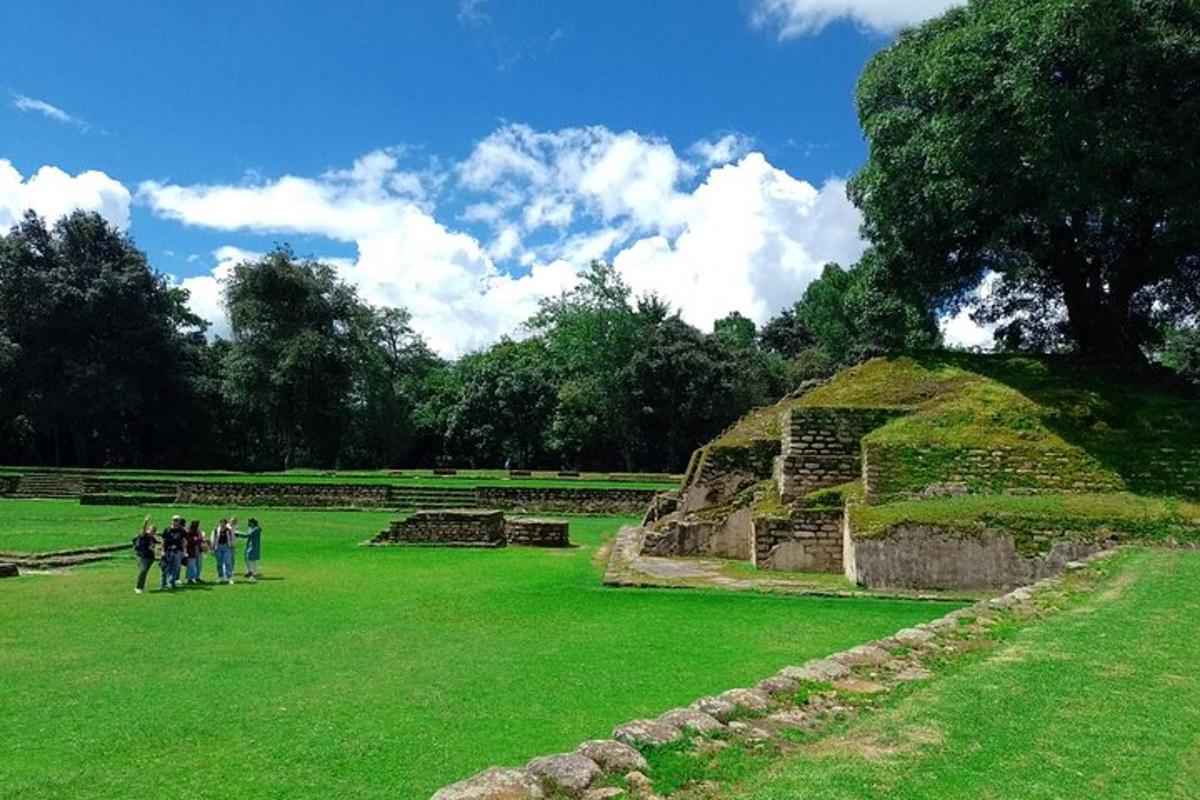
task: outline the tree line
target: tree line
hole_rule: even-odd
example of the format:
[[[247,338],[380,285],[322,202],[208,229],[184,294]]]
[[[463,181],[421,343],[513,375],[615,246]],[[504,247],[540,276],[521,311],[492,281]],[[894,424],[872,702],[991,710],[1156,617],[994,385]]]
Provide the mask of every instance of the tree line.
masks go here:
[[[155,271],[133,241],[97,215],[78,211],[50,225],[31,212],[0,241],[0,462],[55,465],[264,468],[435,465],[641,470],[679,470],[696,445],[720,432],[752,407],[773,401],[806,379],[824,375],[876,348],[930,345],[938,337],[932,315],[886,304],[857,271],[831,265],[796,304],[762,328],[735,312],[702,333],[657,296],[634,297],[612,267],[599,261],[583,268],[576,287],[543,301],[520,335],[450,362],[428,348],[404,309],[371,306],[327,264],[297,255],[285,246],[234,267],[222,290],[232,336],[209,340],[206,323],[188,309],[186,293]],[[886,331],[891,342],[871,337],[874,330]]]

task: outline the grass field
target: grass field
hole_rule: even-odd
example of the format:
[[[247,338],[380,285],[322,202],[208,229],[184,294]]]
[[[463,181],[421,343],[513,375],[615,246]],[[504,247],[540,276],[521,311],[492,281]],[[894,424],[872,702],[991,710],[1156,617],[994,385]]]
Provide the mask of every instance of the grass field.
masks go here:
[[[0,798],[123,798],[131,796],[417,798],[493,763],[515,764],[610,732],[612,725],[758,679],[787,664],[800,662],[944,613],[948,607],[918,602],[777,597],[698,591],[611,590],[600,587],[596,548],[624,521],[619,518],[575,518],[571,537],[584,546],[568,550],[367,549],[355,545],[384,526],[388,513],[242,509],[241,518],[257,512],[264,527],[263,582],[134,596],[131,557],[63,574],[0,580]],[[66,501],[0,501],[0,549],[45,549],[98,540],[128,539],[146,510],[93,508]],[[182,509],[210,526],[219,509]],[[167,508],[147,511],[165,522]]]
[[[1126,555],[1115,576],[1079,604],[1044,620],[1015,630],[996,650],[951,669],[949,673],[888,708],[805,745],[766,772],[755,771],[751,780],[725,787],[722,796],[742,800],[978,798],[1054,799],[1059,798],[1200,798],[1200,677],[1194,667],[1199,659],[1200,552],[1146,551]]]

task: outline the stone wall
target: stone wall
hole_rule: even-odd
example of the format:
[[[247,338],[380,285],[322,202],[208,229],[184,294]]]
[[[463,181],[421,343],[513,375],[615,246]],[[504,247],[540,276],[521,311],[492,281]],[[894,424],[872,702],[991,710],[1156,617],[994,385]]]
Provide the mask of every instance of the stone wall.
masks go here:
[[[180,482],[176,480],[153,479],[126,480],[106,478],[84,478],[83,485],[84,494],[123,493],[142,493],[160,495],[175,495]]]
[[[20,481],[20,476],[12,475],[14,476],[0,476],[0,495],[6,495],[15,492]]]
[[[842,524],[844,512],[838,508],[817,510],[796,510],[788,518],[758,517],[753,520],[753,553],[755,566],[761,570],[802,572],[843,573],[843,537]]]
[[[201,504],[240,507],[289,506],[300,507],[389,507],[389,487],[381,484],[306,484],[274,483],[219,483],[183,482],[178,484],[177,502],[181,504]]]
[[[825,408],[802,408],[792,409],[783,425],[781,456],[774,470],[780,495],[786,503],[816,490],[850,482],[860,478],[862,470],[861,443],[863,435],[885,424],[895,413],[884,409]]]
[[[751,560],[753,552],[752,537],[753,526],[752,511],[750,507],[743,507],[732,512],[720,519],[671,519],[659,530],[648,530],[642,551],[647,555],[658,556],[703,556],[745,560]]]
[[[570,547],[569,532],[569,524],[566,520],[517,517],[505,519],[503,529],[508,544],[542,547]]]
[[[1119,479],[1104,477],[1104,467],[1085,452],[1066,450],[1023,450],[1015,448],[958,448],[875,444],[864,443],[863,476],[866,501],[871,504],[915,496],[929,487],[958,486],[971,493],[1066,493],[1119,491],[1126,487]]]
[[[878,538],[847,538],[847,548],[853,551],[847,562],[847,577],[870,588],[933,590],[937,589],[968,590],[1000,589],[1026,585],[1062,572],[1068,562],[1076,561],[1105,549],[1106,543],[1095,541],[1076,541],[1063,537],[1051,543],[1043,553],[1019,552],[1013,535],[1000,531],[965,531],[943,526],[919,525],[897,525]]]
[[[594,489],[567,487],[549,488],[517,487],[481,487],[475,489],[476,503],[482,507],[527,512],[628,514],[640,514],[654,498],[657,493],[655,489]]]
[[[462,509],[456,510],[418,511],[403,519],[393,521],[388,529],[381,532],[371,541],[375,544],[401,543],[414,544],[464,545],[487,547],[504,547],[506,542],[504,512],[491,510]]]

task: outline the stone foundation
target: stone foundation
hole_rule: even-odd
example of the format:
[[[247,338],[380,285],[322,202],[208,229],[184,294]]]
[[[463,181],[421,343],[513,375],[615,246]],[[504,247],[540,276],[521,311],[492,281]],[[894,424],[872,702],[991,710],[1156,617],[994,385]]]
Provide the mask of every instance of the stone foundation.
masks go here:
[[[567,487],[549,488],[517,487],[480,487],[474,489],[476,501],[480,507],[502,509],[521,512],[543,512],[597,514],[640,514],[658,493],[656,489],[594,489]]]
[[[448,509],[415,512],[404,519],[394,520],[386,530],[381,532],[369,542],[376,545],[397,544],[428,544],[452,546],[502,547],[508,544],[543,547],[570,547],[568,521],[556,519],[518,518],[505,519],[504,513],[498,510]]]
[[[753,522],[754,565],[759,569],[774,571],[836,573],[843,572],[843,512],[839,510],[808,510],[794,512],[790,518],[758,517]]]
[[[643,550],[647,555],[666,556],[705,556],[744,560],[751,560],[753,549],[752,540],[753,522],[751,509],[747,507],[734,511],[723,519],[710,520],[700,519],[676,519],[668,521],[662,529],[647,532]]]
[[[847,532],[846,574],[848,578],[868,588],[978,590],[1011,588],[1026,585],[1062,572],[1069,562],[1077,561],[1105,549],[1106,543],[1061,539],[1050,544],[1044,553],[1026,554],[1018,551],[1013,535],[999,531],[962,531],[947,527],[924,525],[897,525],[879,538],[855,539]]]
[[[387,530],[383,531],[371,541],[376,544],[392,543],[458,545],[489,547],[502,547],[507,544],[503,511],[462,509],[458,510],[418,511],[403,519],[393,521]]]
[[[566,520],[529,518],[511,518],[504,521],[504,531],[507,542],[514,545],[545,547],[566,547],[570,546],[569,535],[569,524]]]
[[[862,476],[861,440],[865,434],[886,423],[896,413],[883,409],[870,409],[803,407],[793,409],[784,420],[781,451],[774,473],[781,496],[785,503],[817,490],[851,482]]]

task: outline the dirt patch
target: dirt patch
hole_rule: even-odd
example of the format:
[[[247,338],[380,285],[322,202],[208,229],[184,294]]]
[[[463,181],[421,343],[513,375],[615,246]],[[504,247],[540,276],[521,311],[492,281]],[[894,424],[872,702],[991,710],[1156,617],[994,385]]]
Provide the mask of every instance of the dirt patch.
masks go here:
[[[860,730],[848,732],[813,744],[804,750],[812,758],[853,758],[873,762],[912,754],[922,748],[940,746],[944,740],[944,734],[939,728],[929,725],[918,725],[891,732]]]

